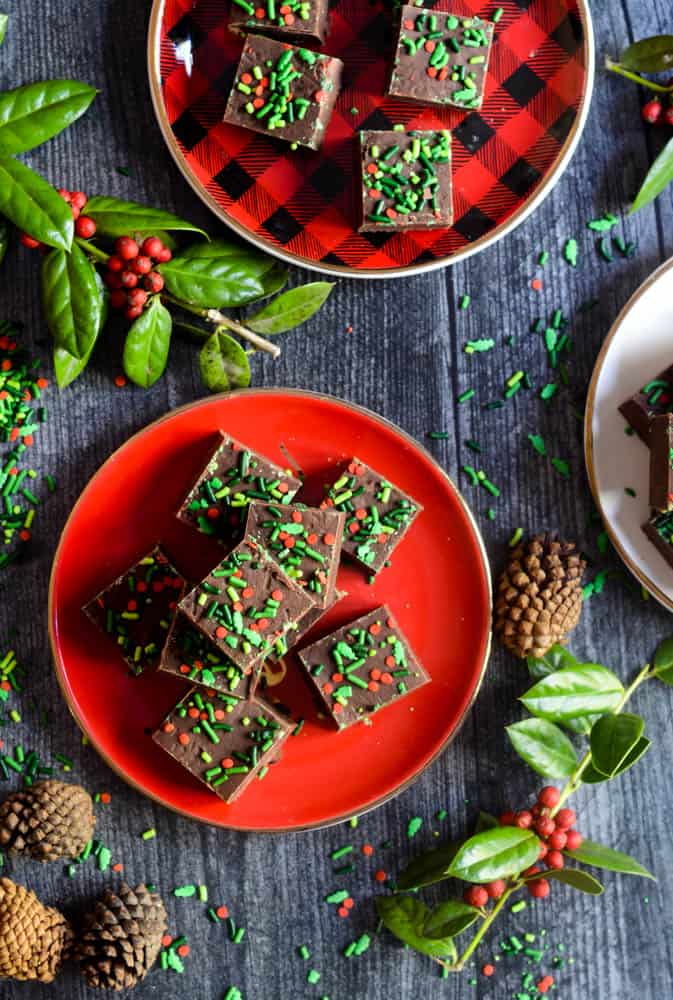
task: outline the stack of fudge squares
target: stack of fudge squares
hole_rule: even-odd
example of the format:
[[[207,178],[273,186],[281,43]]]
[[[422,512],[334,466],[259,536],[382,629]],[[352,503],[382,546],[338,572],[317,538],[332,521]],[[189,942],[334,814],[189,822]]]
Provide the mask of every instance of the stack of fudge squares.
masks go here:
[[[293,145],[318,150],[322,143],[341,88],[343,62],[303,46],[324,44],[329,28],[329,0],[231,0],[230,28],[246,38],[223,121],[285,140]],[[400,126],[388,131],[360,131],[359,136],[359,227],[361,232],[446,228],[452,226],[451,131],[408,130]],[[419,3],[402,6],[387,89],[387,95],[419,104],[473,110],[482,105],[495,24],[477,18],[424,9]]]
[[[220,430],[207,463],[178,510],[176,517],[213,540],[214,556],[223,555],[205,579],[193,586],[182,576],[159,545],[98,594],[82,610],[112,639],[133,673],[158,670],[188,682],[186,692],[153,732],[154,741],[224,801],[232,802],[251,782],[264,778],[295,723],[265,699],[265,670],[284,657],[343,595],[336,586],[342,555],[354,561],[368,577],[377,575],[423,508],[385,477],[355,457],[345,464],[317,507],[296,501],[303,481]],[[430,681],[386,604],[299,650],[299,661],[321,714],[331,717],[339,731],[370,716]]]
[[[620,406],[620,411],[627,421],[629,431],[635,432],[650,449],[649,501],[651,509],[651,515],[642,530],[673,568],[673,364],[654,377]]]

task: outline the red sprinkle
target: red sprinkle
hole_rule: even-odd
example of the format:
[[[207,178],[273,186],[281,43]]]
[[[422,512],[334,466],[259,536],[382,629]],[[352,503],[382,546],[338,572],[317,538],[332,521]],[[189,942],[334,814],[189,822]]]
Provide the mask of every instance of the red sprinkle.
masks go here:
[[[487,977],[493,976],[495,972],[495,967],[491,964],[485,964],[482,969],[482,974]]]
[[[386,873],[382,870],[377,870],[374,875],[375,880],[379,882],[384,882],[387,877]]]
[[[226,905],[221,905],[215,911],[218,918],[222,919],[226,919],[229,915],[228,909]]]
[[[369,844],[364,844],[361,849],[363,855],[370,856],[374,854],[374,849],[373,845]]]

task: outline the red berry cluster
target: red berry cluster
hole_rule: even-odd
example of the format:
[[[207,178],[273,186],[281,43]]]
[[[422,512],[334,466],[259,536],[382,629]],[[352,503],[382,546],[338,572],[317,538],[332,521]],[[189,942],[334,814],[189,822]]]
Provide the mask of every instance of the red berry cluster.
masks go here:
[[[665,124],[673,127],[673,104],[669,104],[669,106],[665,108],[659,97],[655,97],[646,103],[641,110],[641,114],[644,121],[648,124]]]
[[[141,315],[150,295],[161,292],[164,286],[164,279],[153,267],[157,264],[164,263],[170,260],[172,256],[170,249],[166,247],[157,236],[147,237],[141,245],[129,236],[123,236],[116,240],[114,254],[108,258],[104,280],[106,285],[110,290],[110,304],[113,309],[123,310],[126,318],[131,322]]]
[[[536,803],[530,809],[517,812],[506,811],[499,818],[500,824],[514,826],[523,829],[533,829],[542,841],[538,860],[544,863],[547,870],[557,870],[564,867],[563,850],[574,850],[581,847],[583,837],[574,827],[576,815],[572,809],[562,808],[552,817],[551,812],[559,805],[560,795],[558,789],[550,785],[541,789]],[[481,886],[470,886],[464,893],[465,903],[482,909],[489,900],[500,898],[507,887],[502,879]],[[526,878],[540,874],[541,878],[535,878],[525,883],[532,897],[539,899],[547,898],[550,891],[549,881],[544,878],[544,870],[536,864],[522,873]]]
[[[96,232],[96,224],[90,217],[81,215],[82,210],[88,201],[87,195],[80,191],[71,192],[61,187],[57,193],[70,205],[72,214],[75,221],[75,232],[77,236],[86,239],[92,238]],[[42,250],[47,249],[44,244],[23,232],[20,237],[20,242],[25,246],[31,249],[38,248]]]

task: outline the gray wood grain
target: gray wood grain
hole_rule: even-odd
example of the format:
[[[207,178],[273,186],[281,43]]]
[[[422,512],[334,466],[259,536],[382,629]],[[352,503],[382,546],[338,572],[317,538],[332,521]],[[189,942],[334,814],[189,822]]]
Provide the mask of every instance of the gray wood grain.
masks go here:
[[[254,383],[316,388],[370,406],[423,440],[428,429],[447,429],[450,438],[431,445],[436,456],[460,483],[478,515],[496,569],[512,528],[557,527],[580,543],[599,565],[614,571],[602,595],[589,601],[572,646],[578,655],[610,664],[626,678],[670,627],[670,617],[652,601],[644,602],[614,556],[598,557],[590,496],[583,469],[579,410],[602,338],[627,297],[672,249],[673,191],[624,225],[626,234],[640,244],[637,257],[609,265],[598,259],[584,228],[586,220],[607,210],[622,213],[663,137],[640,125],[637,89],[600,71],[588,125],[574,161],[543,207],[509,238],[467,262],[433,275],[391,283],[341,282],[318,319],[285,339],[281,360],[254,359]],[[186,934],[193,947],[183,976],[155,971],[135,993],[140,998],[220,1000],[231,983],[239,986],[246,1000],[328,996],[333,1000],[507,997],[519,986],[523,963],[502,961],[495,980],[439,979],[431,962],[401,949],[386,936],[359,959],[342,958],[341,947],[373,924],[373,869],[390,870],[441,833],[459,835],[472,823],[479,805],[496,812],[525,801],[537,782],[506,746],[503,725],[520,717],[515,700],[526,683],[524,671],[496,649],[481,697],[454,743],[412,789],[361,821],[360,828],[269,838],[214,831],[174,816],[127,788],[82,741],[59,695],[50,663],[46,629],[47,574],[60,529],[77,495],[102,460],[131,433],[168,409],[202,394],[191,347],[174,345],[168,375],[148,393],[112,387],[121,345],[110,340],[99,349],[87,375],[66,394],[49,396],[49,418],[34,453],[38,467],[58,475],[59,491],[40,515],[32,560],[0,577],[0,646],[12,643],[30,671],[32,692],[50,714],[48,724],[24,700],[22,724],[2,732],[10,747],[18,740],[50,759],[57,752],[74,757],[74,776],[93,791],[110,790],[113,803],[99,809],[99,834],[131,880],[154,880],[166,893],[172,931]],[[0,53],[0,88],[47,77],[76,76],[101,88],[94,112],[27,160],[58,185],[150,201],[216,229],[171,162],[152,115],[145,74],[145,37],[149,3],[130,0],[4,0],[11,17],[7,40]],[[607,875],[608,893],[597,901],[556,888],[553,901],[504,918],[490,945],[510,933],[547,928],[546,940],[576,959],[557,970],[558,993],[566,999],[657,1000],[673,993],[670,907],[655,885]],[[672,719],[668,693],[651,689],[637,697],[655,744],[646,762],[610,789],[581,792],[581,827],[589,836],[631,852],[665,879],[673,859],[665,774]],[[529,331],[531,320],[559,306],[573,319],[569,390],[547,407],[532,393],[521,393],[502,410],[485,411],[482,404],[501,395],[504,379],[524,367],[538,389],[548,377],[543,346]],[[599,64],[635,37],[671,28],[668,0],[617,0],[595,5]],[[28,341],[46,353],[46,334],[40,314],[35,259],[22,250],[12,253],[0,276],[0,315],[25,321]],[[74,914],[111,879],[86,865],[69,881],[60,867],[19,863],[7,870],[46,900]],[[358,904],[349,921],[340,921],[321,898],[338,884],[327,853],[344,842],[381,844],[388,837],[393,847],[377,850],[375,865],[362,863],[350,886]],[[206,883],[215,902],[224,902],[248,930],[244,943],[234,946],[193,901],[170,898],[170,887],[185,882]],[[459,468],[472,458],[464,439],[480,441],[482,466],[503,489],[494,523],[484,516],[491,500],[465,483]],[[68,971],[56,985],[2,984],[1,1000],[50,996],[81,1000],[90,994],[74,971]],[[567,482],[531,449],[525,436],[542,433],[552,454],[570,461],[573,476]],[[574,272],[561,258],[562,243],[573,234],[581,241],[582,266]],[[463,354],[465,340],[494,335],[499,348],[486,356]],[[541,294],[529,290],[538,253],[545,247],[551,254]],[[426,820],[412,846],[405,836],[407,820],[416,813]],[[306,984],[307,967],[322,971],[318,987]],[[467,290],[474,300],[469,310],[458,311],[457,300]],[[313,955],[306,964],[295,953],[300,943],[308,943]],[[600,302],[589,314],[578,314],[580,303],[595,297]],[[456,396],[471,385],[475,399],[459,407]],[[145,843],[139,833],[153,825],[159,836]],[[432,819],[440,806],[449,811],[443,824]],[[479,965],[490,956],[489,943],[478,953]]]

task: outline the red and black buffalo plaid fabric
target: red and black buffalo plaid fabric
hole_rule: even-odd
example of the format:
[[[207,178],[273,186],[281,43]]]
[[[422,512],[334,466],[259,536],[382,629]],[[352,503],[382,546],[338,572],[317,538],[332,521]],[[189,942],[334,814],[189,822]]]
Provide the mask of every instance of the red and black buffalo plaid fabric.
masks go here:
[[[578,0],[505,0],[503,17],[497,26],[482,110],[476,112],[423,107],[383,96],[396,37],[395,13],[380,0],[332,0],[331,30],[323,51],[344,60],[344,84],[321,151],[293,150],[280,140],[221,123],[241,49],[241,39],[228,31],[229,0],[165,0],[160,43],[163,100],[174,138],[193,180],[207,191],[230,221],[259,241],[311,265],[379,272],[442,260],[494,231],[526,201],[553,167],[575,123],[584,90],[586,75],[586,39]],[[421,232],[359,234],[357,230],[358,172],[354,134],[361,129],[389,129],[395,124],[421,129],[450,128],[453,133],[455,222],[451,229]],[[496,5],[493,0],[427,0],[425,7],[488,18]]]

